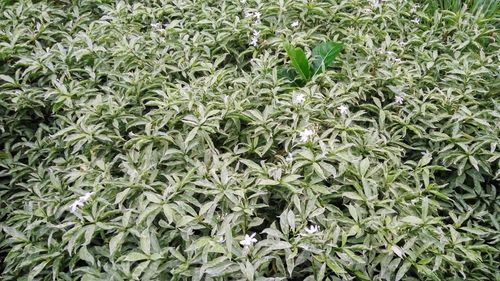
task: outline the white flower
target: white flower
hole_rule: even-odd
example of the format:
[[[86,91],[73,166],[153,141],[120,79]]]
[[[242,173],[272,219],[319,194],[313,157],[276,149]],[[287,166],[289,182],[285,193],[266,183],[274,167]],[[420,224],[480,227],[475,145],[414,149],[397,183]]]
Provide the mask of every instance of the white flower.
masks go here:
[[[304,103],[305,99],[305,95],[301,93],[298,93],[293,96],[293,103],[300,104]]]
[[[417,9],[419,6],[419,4],[414,4],[412,7],[410,12],[412,13],[416,13]]]
[[[258,40],[260,33],[261,32],[257,30],[253,30],[253,37],[251,39],[250,44],[254,46],[257,46],[258,44]]]
[[[257,46],[258,44],[258,38],[254,36],[254,37],[251,38],[250,44],[254,46]]]
[[[310,129],[305,129],[304,131],[300,133],[300,141],[302,142],[306,142],[314,133],[314,131]]]
[[[257,241],[258,240],[254,238],[256,234],[257,233],[253,233],[252,235],[245,234],[245,235],[244,239],[240,241],[240,244],[244,246],[252,246],[254,242],[255,244]]]
[[[253,15],[253,13],[248,11],[246,11],[244,15],[245,15],[246,18],[252,17]]]
[[[308,229],[306,226],[305,230],[307,233],[308,234],[313,234],[319,231],[320,227],[317,225],[311,225],[311,227],[310,225]]]
[[[365,14],[369,14],[372,13],[372,10],[368,8],[366,8],[361,11]]]
[[[70,207],[71,212],[75,213],[78,209],[78,208],[83,206],[84,204],[84,203],[78,200],[77,200],[71,204]]]
[[[153,23],[155,24],[151,24],[151,27],[158,29],[161,29],[162,25],[161,23]]]
[[[421,155],[425,157],[432,157],[432,153],[430,153],[427,149],[425,152],[421,152]]]
[[[381,3],[377,0],[371,0],[370,3],[374,9],[380,8],[381,7]]]
[[[393,60],[394,62],[399,64],[400,62],[401,64],[402,60],[398,58],[393,58]]]
[[[396,96],[395,98],[395,102],[399,104],[403,104],[404,100],[403,96]]]
[[[75,213],[78,209],[80,207],[84,206],[84,205],[90,198],[94,193],[92,192],[88,192],[81,196],[74,202],[70,205],[70,208],[71,212]]]
[[[299,25],[299,21],[297,20],[293,22],[292,21],[291,27],[298,27]]]
[[[89,198],[90,200],[90,198],[93,194],[93,192],[88,192],[86,193],[82,196],[79,198],[84,202],[86,202]]]
[[[348,114],[349,110],[347,106],[343,104],[341,105],[337,108],[340,112],[343,115]]]
[[[253,13],[253,15],[255,19],[254,24],[258,24],[257,25],[261,23],[260,16],[261,18],[261,14],[260,12],[257,12]]]
[[[411,21],[417,24],[419,24],[421,19],[420,18],[416,18],[412,20]]]

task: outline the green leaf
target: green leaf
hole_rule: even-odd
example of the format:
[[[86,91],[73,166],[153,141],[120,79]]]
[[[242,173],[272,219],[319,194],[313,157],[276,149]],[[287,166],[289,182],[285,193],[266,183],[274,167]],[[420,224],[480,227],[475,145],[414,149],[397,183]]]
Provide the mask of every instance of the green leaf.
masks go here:
[[[80,248],[79,252],[79,256],[82,260],[86,261],[92,265],[96,264],[95,263],[94,257],[92,255],[88,250],[86,246],[84,246]]]
[[[352,205],[348,205],[348,210],[352,218],[356,221],[358,221],[359,218],[358,215],[356,207],[355,207]]]
[[[32,280],[42,271],[49,262],[50,261],[44,261],[38,264],[38,265],[31,269],[27,280],[31,281]]]
[[[423,223],[422,219],[415,216],[406,216],[408,217],[404,217],[400,220],[403,222],[405,222],[411,224],[421,224]]]
[[[311,76],[310,68],[309,67],[309,63],[305,54],[303,50],[302,49],[293,47],[292,45],[287,43],[286,45],[285,43],[285,49],[290,59],[293,66],[297,72],[303,79],[307,81],[310,80]]]
[[[124,232],[120,232],[115,236],[110,239],[109,245],[110,255],[112,256],[119,247],[121,244],[125,233]]]
[[[337,274],[343,274],[347,272],[338,264],[338,263],[331,259],[329,259],[325,262],[327,262],[327,266],[334,272]]]
[[[150,255],[150,249],[151,243],[150,234],[148,229],[144,229],[141,234],[140,239],[140,247],[143,252],[148,255]]]
[[[268,179],[260,179],[257,181],[257,185],[261,185],[270,186],[278,185],[279,183],[279,182],[274,180]]]
[[[141,262],[134,270],[132,274],[132,278],[135,280],[138,280],[140,276],[148,266],[150,263],[150,261],[143,261],[145,262]]]
[[[396,275],[395,280],[396,281],[398,281],[402,279],[411,266],[411,263],[409,262],[404,262],[402,266],[399,269]]]
[[[293,82],[294,81],[297,79],[297,72],[292,69],[288,68],[279,68],[277,73],[278,77],[278,78],[285,79],[286,79]]]
[[[128,254],[123,258],[123,260],[128,261],[132,261],[132,262],[136,261],[145,260],[149,258],[144,254],[137,252],[133,252]]]
[[[365,176],[369,168],[370,164],[370,162],[368,158],[364,158],[363,160],[359,162],[359,168],[360,174],[363,178]]]
[[[116,193],[115,200],[114,204],[117,204],[122,202],[126,197],[131,190],[130,188],[126,188],[126,189],[122,191],[117,194]]]
[[[312,68],[313,76],[322,73],[323,69],[326,69],[334,60],[337,56],[343,49],[343,44],[334,42],[324,42],[315,47],[312,52],[313,58]]]
[[[357,200],[363,200],[363,198],[358,194],[354,192],[345,192],[341,194],[343,195],[341,196],[346,197],[350,199]]]
[[[6,75],[0,75],[0,79],[5,81],[6,82],[13,84],[15,83],[14,79],[13,79],[10,77]]]

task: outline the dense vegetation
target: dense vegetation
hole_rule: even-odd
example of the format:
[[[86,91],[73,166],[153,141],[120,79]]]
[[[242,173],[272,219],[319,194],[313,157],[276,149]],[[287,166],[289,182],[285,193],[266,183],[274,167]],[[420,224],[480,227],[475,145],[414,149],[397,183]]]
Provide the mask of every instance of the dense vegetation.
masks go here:
[[[500,280],[499,172],[500,122],[498,0],[486,9],[463,6],[446,9],[441,1],[289,0],[169,0],[115,1],[108,0],[26,1],[0,1],[0,271],[2,280],[486,280]],[[292,69],[286,50],[302,49],[312,61],[312,48],[325,42],[338,42],[344,46],[331,64],[298,84],[279,75],[281,69]]]

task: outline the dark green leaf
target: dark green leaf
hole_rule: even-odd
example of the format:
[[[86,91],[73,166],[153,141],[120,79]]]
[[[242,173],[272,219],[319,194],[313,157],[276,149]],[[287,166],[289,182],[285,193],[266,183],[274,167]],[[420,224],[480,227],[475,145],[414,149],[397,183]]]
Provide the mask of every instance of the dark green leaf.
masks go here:
[[[324,42],[315,47],[312,52],[313,56],[312,71],[312,75],[320,74],[325,69],[330,66],[337,56],[343,49],[343,44],[334,42]]]
[[[309,63],[306,56],[304,52],[301,48],[296,48],[292,46],[293,45],[287,43],[286,45],[285,43],[285,49],[290,59],[293,66],[297,72],[303,79],[307,81],[310,80],[311,76],[310,68],[309,67]]]

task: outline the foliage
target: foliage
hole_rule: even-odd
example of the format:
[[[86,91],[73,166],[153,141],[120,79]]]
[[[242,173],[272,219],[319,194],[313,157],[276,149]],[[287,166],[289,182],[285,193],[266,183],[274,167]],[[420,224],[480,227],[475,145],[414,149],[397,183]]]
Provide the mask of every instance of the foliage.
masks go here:
[[[425,0],[426,3],[431,11],[433,12],[437,10],[445,10],[457,13],[463,9],[467,9],[472,13],[479,14],[480,16],[484,16],[488,18],[498,17],[500,10],[500,0]]]
[[[469,280],[500,280],[499,171],[500,151],[499,38],[493,22],[476,13],[440,11],[428,14],[424,5],[417,7],[413,1],[339,0],[317,1],[295,0],[225,1],[221,0],[69,1],[0,1],[0,245],[1,280]],[[335,69],[324,69],[301,89],[278,77],[278,67],[288,63],[283,45],[302,46],[307,54],[315,53],[307,47],[332,40],[347,46],[335,60]]]
[[[304,52],[301,48],[296,48],[289,44],[290,43],[285,44],[285,49],[296,72],[294,74],[290,69],[285,69],[282,76],[294,82],[298,73],[303,80],[299,84],[310,81],[312,77],[323,72],[333,62],[335,58],[341,51],[343,47],[342,43],[328,42],[324,42],[315,47],[312,52],[313,62],[310,64]]]

